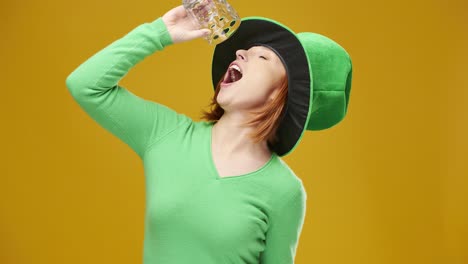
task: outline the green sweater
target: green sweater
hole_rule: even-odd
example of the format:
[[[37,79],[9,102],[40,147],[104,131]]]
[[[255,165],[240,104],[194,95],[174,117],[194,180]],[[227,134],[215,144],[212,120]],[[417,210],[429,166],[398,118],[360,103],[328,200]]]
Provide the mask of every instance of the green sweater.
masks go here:
[[[126,144],[141,158],[144,168],[146,192],[146,201],[143,264],[239,264],[244,263],[293,264],[306,212],[306,193],[302,182],[281,158],[275,154],[264,166],[255,171],[238,176],[220,177],[214,165],[211,149],[211,133],[214,122],[196,121],[162,104],[140,98],[118,84],[131,68],[146,57],[174,43],[161,17],[149,23],[143,23],[121,38],[115,41],[88,59],[72,72],[66,79],[67,88],[74,99],[85,112],[101,126]]]

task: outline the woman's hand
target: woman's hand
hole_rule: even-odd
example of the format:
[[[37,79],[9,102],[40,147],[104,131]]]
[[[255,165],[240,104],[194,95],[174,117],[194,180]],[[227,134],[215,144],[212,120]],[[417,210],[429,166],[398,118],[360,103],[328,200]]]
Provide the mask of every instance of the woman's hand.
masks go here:
[[[182,4],[172,9],[165,14],[164,14],[162,18],[167,27],[173,41],[173,43],[178,43],[187,41],[205,36],[210,33],[210,29],[200,29],[188,14]]]

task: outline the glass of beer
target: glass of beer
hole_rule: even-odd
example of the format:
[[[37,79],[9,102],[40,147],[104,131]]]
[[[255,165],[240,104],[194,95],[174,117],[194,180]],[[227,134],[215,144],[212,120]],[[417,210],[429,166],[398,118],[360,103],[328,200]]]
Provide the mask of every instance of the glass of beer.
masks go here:
[[[226,0],[183,0],[183,5],[189,15],[200,27],[209,29],[211,32],[208,36],[204,37],[210,44],[218,44],[229,38],[237,29],[240,25],[241,21],[237,13]]]

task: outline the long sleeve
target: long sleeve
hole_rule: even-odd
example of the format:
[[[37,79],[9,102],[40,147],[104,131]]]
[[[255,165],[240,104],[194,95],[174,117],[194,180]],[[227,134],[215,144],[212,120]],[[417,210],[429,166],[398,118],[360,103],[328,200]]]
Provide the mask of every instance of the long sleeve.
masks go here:
[[[260,264],[293,264],[295,259],[296,252],[305,218],[307,194],[303,188],[301,188],[288,199],[284,199],[282,205],[275,209],[269,219],[269,226],[266,233],[266,244],[265,249],[260,256]]]
[[[141,24],[121,38],[113,42],[89,58],[71,73],[66,80],[66,85],[72,96],[85,112],[100,125],[127,144],[142,158],[147,148],[152,144],[172,131],[180,124],[189,120],[187,116],[176,112],[165,105],[141,98],[118,84],[131,68],[148,56],[157,51],[163,50],[166,46],[173,44],[171,37],[161,17],[151,22]]]

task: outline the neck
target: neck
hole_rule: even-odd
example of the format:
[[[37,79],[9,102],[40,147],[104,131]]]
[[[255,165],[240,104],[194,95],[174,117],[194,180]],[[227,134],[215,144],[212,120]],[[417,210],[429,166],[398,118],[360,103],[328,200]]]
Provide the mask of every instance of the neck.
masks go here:
[[[257,143],[252,140],[248,134],[253,132],[255,128],[241,126],[241,122],[245,122],[245,117],[240,115],[228,114],[226,111],[221,118],[215,123],[212,129],[212,144],[219,153],[221,155],[225,157],[233,157],[241,155],[256,156],[266,156],[270,157],[272,153],[268,147],[266,140]]]

